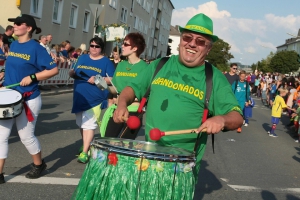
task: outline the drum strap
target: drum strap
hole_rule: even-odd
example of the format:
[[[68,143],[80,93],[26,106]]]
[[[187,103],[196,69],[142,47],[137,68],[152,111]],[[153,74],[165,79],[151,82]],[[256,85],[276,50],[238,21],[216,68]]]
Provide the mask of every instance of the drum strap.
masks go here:
[[[23,104],[25,111],[26,116],[29,122],[31,122],[35,119],[34,118],[29,107],[25,101],[23,101]],[[29,97],[33,92],[32,91],[30,92],[26,92],[22,94],[23,98]]]

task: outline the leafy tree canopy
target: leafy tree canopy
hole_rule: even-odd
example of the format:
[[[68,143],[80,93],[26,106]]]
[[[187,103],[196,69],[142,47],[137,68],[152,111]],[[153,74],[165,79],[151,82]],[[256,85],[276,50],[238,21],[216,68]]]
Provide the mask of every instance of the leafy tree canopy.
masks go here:
[[[229,51],[231,47],[230,45],[221,39],[219,39],[214,43],[212,48],[207,57],[206,58],[208,61],[210,63],[217,67],[218,69],[222,71],[226,71],[229,69],[228,66],[228,61],[234,57]]]
[[[300,64],[298,60],[299,58],[297,52],[293,51],[279,51],[281,52],[277,52],[272,58],[269,66],[272,71],[275,72],[284,73],[282,74],[293,72],[298,70],[300,66]]]

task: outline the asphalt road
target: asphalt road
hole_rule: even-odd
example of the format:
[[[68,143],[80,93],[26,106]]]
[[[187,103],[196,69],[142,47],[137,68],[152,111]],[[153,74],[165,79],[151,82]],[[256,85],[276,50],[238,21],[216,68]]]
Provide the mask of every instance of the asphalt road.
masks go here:
[[[254,115],[248,127],[244,127],[242,133],[237,133],[233,131],[218,134],[215,138],[215,154],[212,153],[211,139],[209,138],[205,155],[203,159],[198,182],[195,193],[195,200],[202,199],[209,200],[213,199],[232,200],[236,199],[263,200],[284,199],[292,200],[300,199],[300,147],[293,137],[292,128],[284,125],[289,123],[287,117],[283,116],[276,132],[279,136],[278,138],[269,137],[266,133],[270,125],[270,110],[262,105],[259,100],[255,100],[257,105],[253,110]],[[9,155],[4,169],[7,183],[0,185],[0,200],[7,200],[16,199],[29,200],[41,199],[45,200],[60,199],[70,199],[86,165],[76,163],[76,156],[81,143],[81,138],[75,122],[75,116],[70,113],[72,104],[72,93],[67,93],[43,96],[43,105],[36,129],[36,134],[41,143],[43,156],[48,166],[47,170],[40,179],[34,180],[25,179],[24,175],[30,170],[31,157],[21,142],[14,127],[9,140]],[[143,130],[137,139],[143,140]]]

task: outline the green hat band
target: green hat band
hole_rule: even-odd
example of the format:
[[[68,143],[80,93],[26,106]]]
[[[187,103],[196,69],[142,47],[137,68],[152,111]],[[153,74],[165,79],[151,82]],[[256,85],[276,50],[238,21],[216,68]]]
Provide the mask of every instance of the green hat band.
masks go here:
[[[212,35],[212,32],[206,28],[201,26],[195,25],[186,25],[185,28],[186,29],[192,30],[191,29],[200,31],[206,34],[211,35]]]

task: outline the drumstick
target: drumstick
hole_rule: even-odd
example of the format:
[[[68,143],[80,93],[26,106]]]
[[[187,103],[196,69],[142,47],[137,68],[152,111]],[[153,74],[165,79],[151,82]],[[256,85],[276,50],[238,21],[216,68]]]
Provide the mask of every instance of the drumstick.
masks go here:
[[[129,128],[134,130],[135,129],[139,128],[140,126],[140,119],[136,116],[132,116],[128,117],[128,118],[123,116],[122,118],[127,124],[127,125]]]
[[[167,131],[165,132],[161,131],[157,128],[154,128],[150,130],[150,139],[156,141],[161,139],[161,137],[169,135],[184,134],[192,133],[196,133],[196,130],[198,129],[189,129],[183,130],[171,131]],[[206,128],[201,131],[202,132],[206,132]]]
[[[17,86],[21,85],[19,84],[21,83],[17,83],[13,84],[6,86],[1,87],[0,89],[5,89]]]
[[[108,87],[108,90],[111,92],[109,93],[115,94],[119,94],[116,87],[114,85],[108,74],[106,72],[106,75],[108,79],[115,91],[111,90],[111,87]]]

